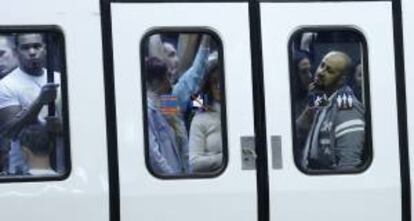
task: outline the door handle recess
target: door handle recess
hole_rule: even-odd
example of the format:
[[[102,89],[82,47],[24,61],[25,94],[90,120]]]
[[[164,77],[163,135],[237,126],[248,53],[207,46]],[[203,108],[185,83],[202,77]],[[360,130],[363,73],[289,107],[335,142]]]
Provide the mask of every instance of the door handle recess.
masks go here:
[[[278,170],[282,169],[283,165],[282,158],[282,137],[278,135],[273,135],[275,136],[271,136],[271,140],[272,158],[272,168],[276,170]]]
[[[255,170],[256,168],[256,161],[257,155],[255,149],[255,137],[253,136],[244,136],[242,137],[241,138],[241,154],[242,170]]]

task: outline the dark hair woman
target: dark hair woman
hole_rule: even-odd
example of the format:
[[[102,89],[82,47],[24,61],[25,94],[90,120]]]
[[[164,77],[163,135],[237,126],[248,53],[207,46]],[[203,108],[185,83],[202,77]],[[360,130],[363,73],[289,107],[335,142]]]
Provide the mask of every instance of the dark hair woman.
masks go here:
[[[222,151],[221,116],[220,107],[221,94],[220,87],[220,80],[221,72],[216,54],[214,52],[210,57],[207,64],[206,76],[204,84],[201,88],[202,93],[204,94],[203,111],[197,112],[192,121],[190,131],[189,145],[190,153],[190,167],[193,172],[211,172],[215,171],[221,167],[223,158]]]

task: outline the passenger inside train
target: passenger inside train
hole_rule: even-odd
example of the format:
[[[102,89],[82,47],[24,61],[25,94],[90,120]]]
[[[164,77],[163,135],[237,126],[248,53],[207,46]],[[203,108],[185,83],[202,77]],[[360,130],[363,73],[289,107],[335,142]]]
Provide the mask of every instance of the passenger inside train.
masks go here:
[[[1,178],[16,176],[35,176],[39,177],[52,175],[57,176],[65,172],[66,168],[65,153],[67,147],[64,143],[63,138],[62,100],[61,93],[62,83],[60,70],[62,70],[61,54],[62,42],[61,35],[56,33],[26,32],[0,34],[0,70],[1,74],[0,85],[0,164]]]
[[[362,169],[367,162],[367,154],[369,150],[366,119],[367,118],[366,109],[366,104],[361,96],[364,89],[364,78],[361,61],[365,58],[363,54],[363,43],[356,33],[344,31],[331,32],[316,31],[297,34],[292,42],[291,52],[293,92],[292,101],[296,127],[294,152],[296,165],[305,173],[356,172]]]
[[[147,111],[146,117],[147,129],[147,146],[149,169],[157,176],[179,176],[197,174],[206,174],[218,172],[223,166],[223,143],[222,116],[221,112],[222,106],[221,98],[223,93],[223,71],[221,59],[218,52],[219,48],[215,38],[208,34],[168,32],[170,33],[156,33],[143,40],[145,62],[144,65],[145,91]]]

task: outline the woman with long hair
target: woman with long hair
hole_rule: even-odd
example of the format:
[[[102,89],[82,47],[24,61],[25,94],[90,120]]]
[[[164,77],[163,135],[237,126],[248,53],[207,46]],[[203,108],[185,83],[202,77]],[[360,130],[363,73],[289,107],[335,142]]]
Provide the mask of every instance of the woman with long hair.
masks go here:
[[[201,88],[201,92],[203,95],[203,107],[200,111],[196,113],[191,124],[189,143],[190,167],[193,172],[213,172],[221,167],[223,159],[222,148],[221,117],[220,102],[221,98],[220,83],[220,76],[221,72],[219,66],[218,59],[215,53],[213,53],[208,60],[204,84]]]

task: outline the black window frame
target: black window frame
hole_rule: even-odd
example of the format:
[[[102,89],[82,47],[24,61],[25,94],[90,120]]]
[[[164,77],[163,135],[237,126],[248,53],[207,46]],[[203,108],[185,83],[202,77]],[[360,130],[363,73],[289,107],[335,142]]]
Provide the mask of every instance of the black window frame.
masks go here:
[[[62,111],[63,133],[63,140],[65,159],[65,171],[60,174],[51,176],[49,175],[5,175],[0,177],[0,183],[25,183],[59,181],[63,181],[70,177],[72,170],[71,152],[70,139],[69,112],[68,89],[67,69],[66,58],[66,46],[64,30],[57,25],[38,25],[28,26],[24,25],[10,26],[6,26],[0,25],[0,35],[20,34],[29,33],[38,33],[46,35],[51,34],[55,35],[59,40],[61,48],[59,49],[61,53],[59,62],[61,67],[60,74],[60,90],[62,102]],[[47,56],[47,60],[49,60],[49,56]]]
[[[141,80],[142,106],[143,110],[142,113],[144,137],[144,152],[146,168],[150,174],[156,178],[163,180],[172,180],[195,179],[217,178],[224,173],[228,165],[228,147],[227,124],[226,98],[225,87],[225,68],[223,46],[222,40],[216,32],[207,27],[153,27],[142,36],[140,40],[140,58],[141,70],[140,74]],[[221,71],[220,82],[220,92],[222,96],[220,101],[221,115],[221,121],[223,152],[223,160],[220,169],[213,172],[203,173],[198,172],[179,175],[174,175],[158,174],[152,170],[149,160],[149,151],[148,129],[147,110],[147,91],[146,78],[144,73],[145,71],[145,65],[146,45],[148,38],[157,34],[205,34],[210,36],[214,40],[217,45],[218,58],[219,64],[219,70]]]
[[[371,109],[370,89],[369,70],[369,61],[368,50],[369,50],[366,38],[363,33],[358,27],[342,25],[336,26],[305,26],[297,28],[290,36],[287,47],[288,53],[290,90],[291,116],[292,146],[293,160],[296,167],[299,171],[306,175],[314,176],[317,175],[353,175],[365,173],[370,167],[374,158],[374,152],[372,142],[372,132]],[[292,46],[297,36],[308,32],[351,32],[357,36],[360,41],[362,48],[361,60],[363,75],[362,95],[364,100],[365,114],[365,140],[364,149],[366,157],[362,165],[358,169],[350,171],[346,170],[345,171],[325,170],[317,170],[313,171],[304,169],[295,159],[295,148],[299,146],[296,131],[295,106],[294,96],[295,84],[293,75],[294,75],[293,51]]]

